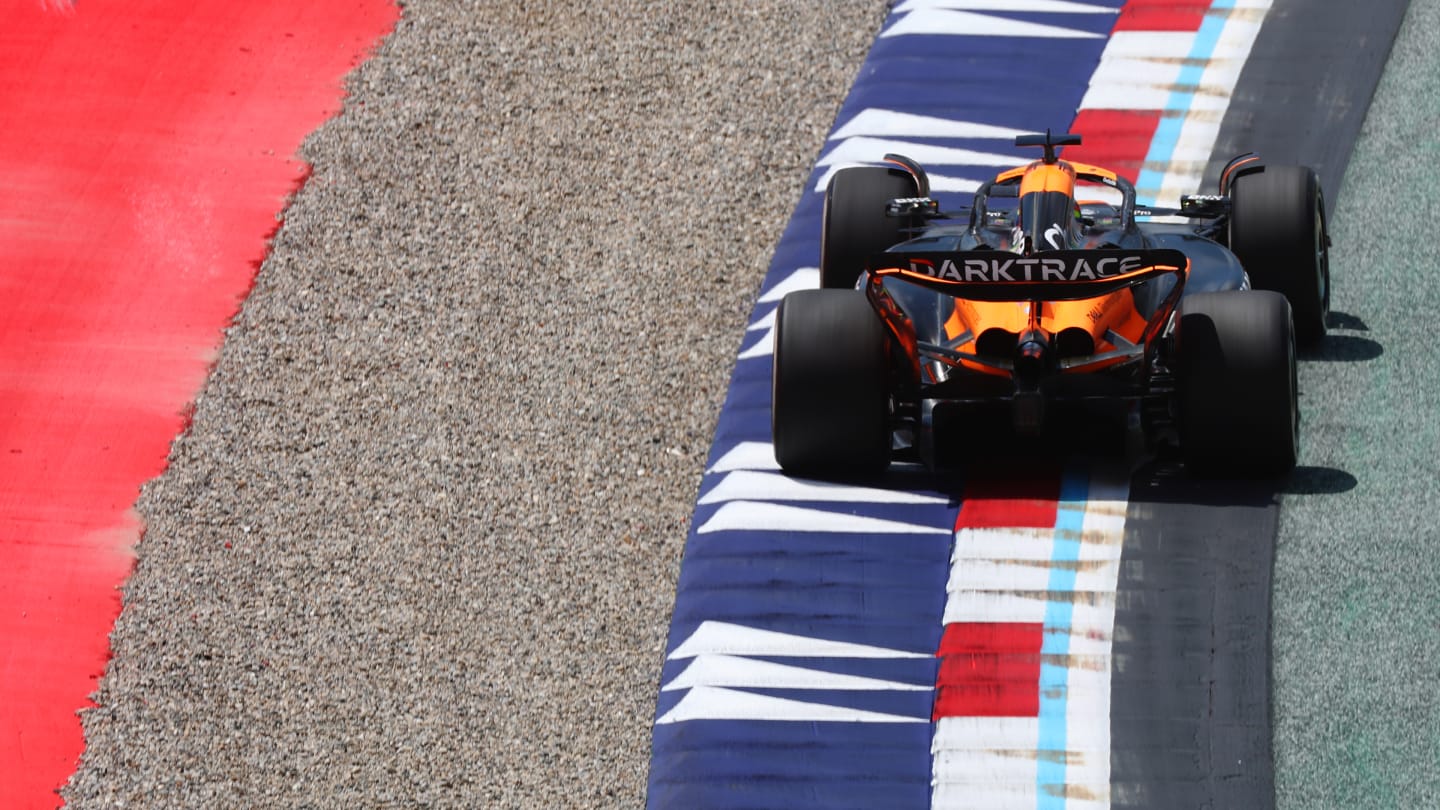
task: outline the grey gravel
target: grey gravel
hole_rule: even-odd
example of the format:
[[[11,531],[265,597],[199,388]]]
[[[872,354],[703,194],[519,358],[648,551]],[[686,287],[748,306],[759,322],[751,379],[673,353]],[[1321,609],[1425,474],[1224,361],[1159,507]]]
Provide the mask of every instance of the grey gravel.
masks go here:
[[[89,748],[64,796],[72,807],[616,807],[642,804],[658,674],[681,548],[720,402],[760,278],[824,136],[885,11],[880,0],[521,3],[412,2],[377,56],[352,76],[346,110],[304,145],[315,175],[295,200],[163,476],[146,486],[139,507],[147,526],[113,639],[115,657],[84,720]]]

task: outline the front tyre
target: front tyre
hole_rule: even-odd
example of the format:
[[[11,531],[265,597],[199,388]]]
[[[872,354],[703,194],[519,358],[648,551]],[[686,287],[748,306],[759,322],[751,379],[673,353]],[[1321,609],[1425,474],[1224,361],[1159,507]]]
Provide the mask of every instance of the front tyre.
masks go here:
[[[1231,291],[1193,294],[1184,298],[1178,337],[1180,444],[1188,468],[1199,474],[1232,477],[1267,477],[1287,473],[1296,465],[1299,442],[1298,388],[1291,308],[1284,296],[1272,291]]]
[[[786,473],[819,478],[850,478],[879,474],[889,465],[891,444],[888,351],[886,330],[861,290],[820,290],[798,291],[784,297],[777,314],[772,389],[772,435],[776,459]]]
[[[1291,304],[1297,341],[1307,347],[1316,345],[1325,337],[1330,303],[1329,242],[1326,226],[1323,195],[1316,172],[1304,166],[1266,166],[1263,171],[1241,175],[1234,182],[1229,236],[1231,249],[1241,261],[1255,289],[1276,291],[1284,295]]]

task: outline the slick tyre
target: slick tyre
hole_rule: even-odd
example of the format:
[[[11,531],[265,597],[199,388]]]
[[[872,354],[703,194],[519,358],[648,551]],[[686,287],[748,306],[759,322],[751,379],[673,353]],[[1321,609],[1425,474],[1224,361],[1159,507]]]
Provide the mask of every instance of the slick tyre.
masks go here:
[[[1230,248],[1241,261],[1255,289],[1280,292],[1290,301],[1298,344],[1312,348],[1325,338],[1330,301],[1329,244],[1322,191],[1317,174],[1304,166],[1268,166],[1262,171],[1237,177],[1231,190],[1232,210],[1229,231]]]
[[[1289,472],[1296,464],[1299,441],[1298,391],[1291,308],[1284,296],[1272,291],[1232,291],[1194,294],[1185,298],[1177,341],[1181,451],[1190,470],[1198,475],[1248,478],[1277,476]]]
[[[786,473],[821,478],[854,478],[878,474],[888,466],[891,446],[888,348],[886,330],[863,293],[855,290],[809,290],[792,293],[784,298],[777,314],[773,377],[772,434],[776,458]]]
[[[918,193],[914,179],[904,171],[879,167],[851,167],[836,171],[827,188],[823,210],[820,267],[821,288],[830,289],[854,288],[868,258],[914,236],[910,228],[917,224],[912,218],[890,217],[886,215],[886,204],[893,199],[916,197]]]

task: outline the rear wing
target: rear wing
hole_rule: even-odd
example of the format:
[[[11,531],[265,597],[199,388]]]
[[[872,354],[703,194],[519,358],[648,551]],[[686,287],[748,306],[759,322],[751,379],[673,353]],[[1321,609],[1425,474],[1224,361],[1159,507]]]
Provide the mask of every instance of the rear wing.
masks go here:
[[[910,283],[959,299],[990,302],[1071,301],[1103,297],[1151,280],[1173,275],[1175,282],[1149,317],[1138,341],[1107,355],[1069,362],[1068,370],[1082,370],[1115,362],[1117,358],[1137,357],[1150,350],[1153,340],[1163,332],[1176,310],[1188,278],[1191,263],[1181,251],[1167,249],[1151,250],[1098,249],[1049,251],[1029,256],[994,250],[955,252],[893,252],[874,255],[868,262],[867,296],[912,360],[912,371],[919,380],[921,353],[941,350],[918,342],[912,324],[896,306],[884,283],[889,279]],[[948,363],[963,355],[947,348],[939,359]],[[987,365],[986,359],[968,354],[967,358]]]
[[[959,298],[981,301],[1079,300],[1098,297],[1166,275],[1175,275],[1178,281],[1173,294],[1176,300],[1188,274],[1189,260],[1181,251],[1167,249],[1145,250],[1097,249],[1049,251],[1027,256],[996,250],[953,252],[889,252],[872,256],[866,266],[876,282],[890,276]]]

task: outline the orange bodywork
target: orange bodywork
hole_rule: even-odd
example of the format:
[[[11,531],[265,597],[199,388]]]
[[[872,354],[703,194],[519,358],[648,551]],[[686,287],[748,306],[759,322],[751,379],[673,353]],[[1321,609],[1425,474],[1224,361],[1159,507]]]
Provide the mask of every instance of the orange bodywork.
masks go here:
[[[952,313],[944,326],[946,338],[952,341],[968,333],[971,339],[957,346],[961,352],[976,353],[975,338],[989,329],[999,329],[1018,335],[1030,329],[1038,329],[1051,341],[1063,330],[1072,327],[1084,330],[1093,340],[1096,353],[1110,352],[1118,348],[1106,335],[1112,332],[1133,345],[1142,342],[1148,321],[1135,308],[1132,290],[1125,289],[1104,296],[1074,301],[1018,302],[981,302],[957,298]],[[1007,371],[964,359],[961,364],[973,370],[1001,376],[1008,375]]]
[[[1017,335],[1030,329],[1039,329],[1051,341],[1062,330],[1073,327],[1084,330],[1093,339],[1096,353],[1104,353],[1119,348],[1105,336],[1112,332],[1132,344],[1141,343],[1148,321],[1136,310],[1133,293],[1129,288],[1106,295],[1077,301],[1031,302],[981,302],[956,298],[954,310],[944,326],[946,338],[952,341],[968,333],[972,339],[958,346],[960,352],[975,353],[974,339],[987,330],[998,328]],[[1117,176],[1109,170],[1091,165],[1059,161],[1052,165],[1037,161],[997,175],[996,183],[1020,179],[1019,192],[1020,197],[1036,192],[1059,192],[1074,198],[1077,175],[1114,181]],[[1008,371],[966,360],[960,363],[967,368],[989,374],[1004,376]]]
[[[1017,178],[1021,179],[1019,194],[1023,195],[1037,191],[1050,191],[1061,192],[1073,196],[1077,174],[1109,181],[1113,183],[1117,177],[1114,172],[1104,168],[1088,164],[1060,161],[1054,164],[1045,164],[1041,160],[996,175],[995,183],[1000,184]]]

